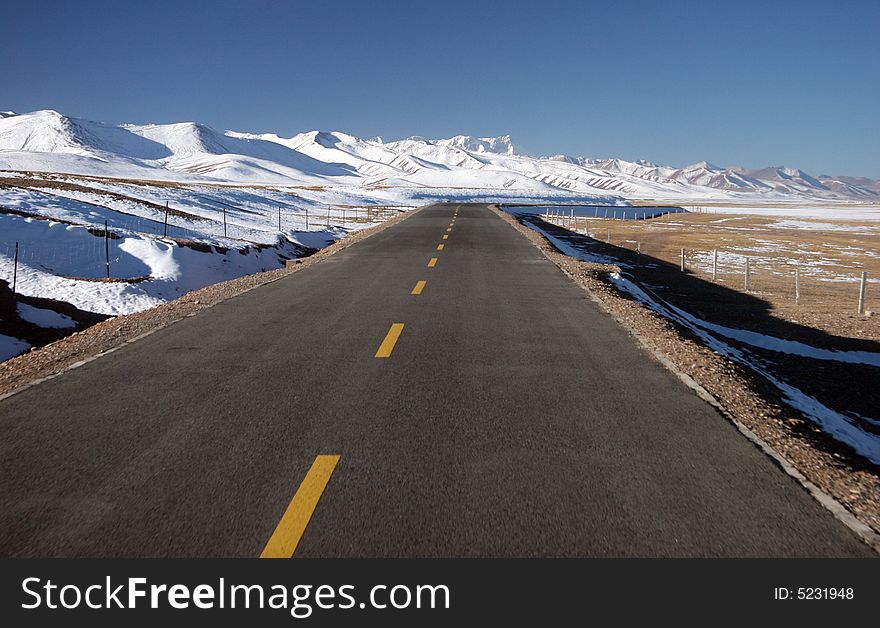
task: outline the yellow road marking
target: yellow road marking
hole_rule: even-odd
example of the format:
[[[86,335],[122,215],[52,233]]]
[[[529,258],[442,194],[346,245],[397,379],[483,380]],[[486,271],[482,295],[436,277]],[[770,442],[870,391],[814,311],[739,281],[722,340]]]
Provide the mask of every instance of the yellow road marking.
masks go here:
[[[272,535],[261,553],[259,558],[288,558],[292,557],[339,460],[340,455],[318,455],[296,492]]]
[[[448,234],[444,234],[442,237],[442,239],[447,240],[449,238]]]
[[[450,226],[448,229],[447,227],[447,232],[451,232],[452,230],[452,229]]]
[[[419,280],[416,284],[411,293],[413,295],[420,295],[422,292],[426,284],[426,280]]]
[[[429,268],[432,268],[437,264],[438,258],[434,257],[429,260],[428,265]]]
[[[437,250],[440,251],[442,251],[444,248],[444,244],[438,244],[437,246]]]
[[[386,358],[390,357],[395,346],[404,328],[404,323],[393,323],[380,346],[375,355],[376,358]]]

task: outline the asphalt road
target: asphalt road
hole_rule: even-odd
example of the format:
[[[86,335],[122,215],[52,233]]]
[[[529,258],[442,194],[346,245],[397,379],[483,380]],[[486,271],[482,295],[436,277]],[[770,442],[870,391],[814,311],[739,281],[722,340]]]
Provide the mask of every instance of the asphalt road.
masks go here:
[[[310,267],[221,304],[97,360],[0,402],[0,556],[255,556],[274,552],[310,556],[869,556],[873,553],[709,406],[638,348],[633,339],[518,233],[484,206],[463,205],[451,228],[457,205],[433,206]]]

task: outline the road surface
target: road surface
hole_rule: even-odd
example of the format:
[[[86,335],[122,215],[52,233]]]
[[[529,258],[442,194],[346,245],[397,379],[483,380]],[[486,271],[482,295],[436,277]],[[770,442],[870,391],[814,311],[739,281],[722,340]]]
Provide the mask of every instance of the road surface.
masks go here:
[[[871,556],[873,552],[710,407],[636,346],[636,342],[530,243],[485,206],[444,204],[430,207],[299,272],[215,306],[102,358],[0,402],[0,556],[449,556]]]

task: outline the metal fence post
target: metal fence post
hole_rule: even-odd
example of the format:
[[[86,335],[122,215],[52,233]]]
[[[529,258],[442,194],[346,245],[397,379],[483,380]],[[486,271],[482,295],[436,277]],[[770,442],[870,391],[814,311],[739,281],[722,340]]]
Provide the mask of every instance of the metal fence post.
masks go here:
[[[12,292],[14,293],[16,292],[17,278],[17,266],[19,254],[19,243],[17,240],[15,244],[14,263],[13,281],[12,288]]]
[[[105,254],[106,276],[109,280],[110,277],[110,271],[109,248],[109,238],[108,223],[105,219],[104,241],[105,247]]]
[[[750,267],[749,258],[747,255],[745,258],[744,288],[745,292],[749,292],[749,281]]]

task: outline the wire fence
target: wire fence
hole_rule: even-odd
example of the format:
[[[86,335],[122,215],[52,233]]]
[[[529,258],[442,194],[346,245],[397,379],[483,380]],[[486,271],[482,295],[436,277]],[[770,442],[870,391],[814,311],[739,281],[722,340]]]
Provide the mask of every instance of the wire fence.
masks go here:
[[[231,208],[220,220],[182,215],[171,208],[164,212],[157,211],[156,218],[117,213],[108,217],[104,224],[71,224],[41,216],[23,217],[28,223],[0,232],[0,254],[5,260],[0,265],[0,277],[12,284],[22,278],[20,273],[25,266],[54,275],[80,279],[135,279],[149,274],[149,267],[121,247],[127,238],[148,235],[158,240],[191,241],[220,246],[235,245],[235,241],[251,244],[275,243],[281,235],[293,236],[306,232],[345,231],[388,220],[408,208],[389,206],[346,207],[293,210],[278,208],[251,217],[251,224],[244,223],[239,209]]]
[[[847,264],[837,263],[807,255],[792,258],[775,252],[767,255],[745,253],[735,247],[699,248],[691,246],[667,233],[640,232],[620,228],[621,224],[605,219],[597,219],[548,212],[540,216],[548,223],[607,244],[637,252],[649,256],[666,262],[673,268],[732,289],[762,297],[777,303],[783,303],[817,311],[835,311],[863,314],[880,305],[879,277],[871,275],[865,264],[870,254],[866,252],[863,261],[856,259]]]
[[[546,207],[541,216],[547,221],[574,230],[578,230],[580,225],[587,224],[590,218],[597,219],[626,220],[644,220],[666,216],[671,214],[684,213],[686,209],[675,206],[624,206],[602,205],[579,205],[575,206],[564,206]]]

